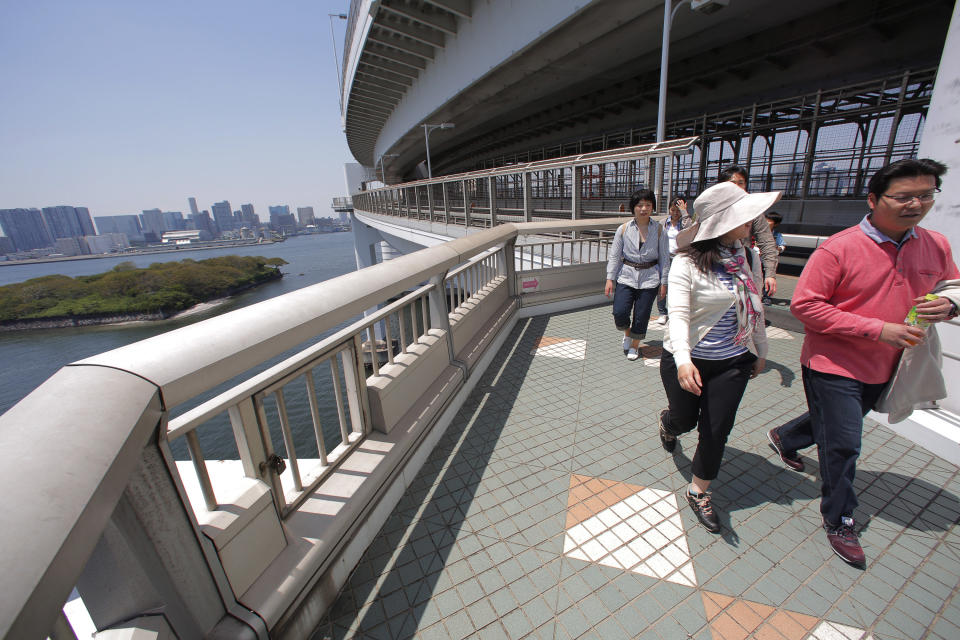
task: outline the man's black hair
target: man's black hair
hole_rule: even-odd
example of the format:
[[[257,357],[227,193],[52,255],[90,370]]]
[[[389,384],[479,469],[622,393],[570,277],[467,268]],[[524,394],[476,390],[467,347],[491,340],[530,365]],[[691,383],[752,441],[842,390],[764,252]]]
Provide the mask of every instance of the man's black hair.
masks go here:
[[[632,194],[629,203],[629,212],[634,215],[634,209],[640,201],[647,201],[651,203],[654,210],[656,209],[656,197],[654,191],[650,189],[639,189]]]
[[[718,183],[729,182],[734,175],[742,175],[746,180],[748,176],[746,170],[742,167],[735,164],[727,166],[721,170],[718,176]]]
[[[768,211],[764,213],[765,219],[774,220],[775,226],[781,223],[783,218],[782,215],[777,212],[773,211]]]
[[[941,178],[947,171],[946,165],[931,159],[915,159],[911,158],[897,161],[883,167],[872,176],[868,184],[868,192],[878,198],[885,193],[892,179],[925,176],[931,176],[935,178],[937,189],[941,186]]]

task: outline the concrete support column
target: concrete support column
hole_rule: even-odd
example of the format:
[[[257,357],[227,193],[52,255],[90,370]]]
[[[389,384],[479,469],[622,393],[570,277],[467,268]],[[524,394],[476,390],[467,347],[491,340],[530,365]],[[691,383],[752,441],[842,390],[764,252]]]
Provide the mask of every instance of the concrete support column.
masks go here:
[[[414,200],[416,208],[416,219],[419,220],[421,219],[420,189],[418,186],[413,187],[414,195]]]

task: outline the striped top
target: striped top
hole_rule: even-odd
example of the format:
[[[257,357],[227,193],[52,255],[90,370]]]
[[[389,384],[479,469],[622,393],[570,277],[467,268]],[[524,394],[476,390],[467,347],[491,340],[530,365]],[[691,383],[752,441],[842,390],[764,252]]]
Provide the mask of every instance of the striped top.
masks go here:
[[[748,351],[746,347],[734,344],[733,339],[738,329],[735,305],[731,305],[724,315],[696,345],[692,348],[690,353],[691,357],[709,360],[722,360],[740,355]],[[733,277],[725,269],[717,268],[714,272],[727,289],[732,292],[734,288]]]

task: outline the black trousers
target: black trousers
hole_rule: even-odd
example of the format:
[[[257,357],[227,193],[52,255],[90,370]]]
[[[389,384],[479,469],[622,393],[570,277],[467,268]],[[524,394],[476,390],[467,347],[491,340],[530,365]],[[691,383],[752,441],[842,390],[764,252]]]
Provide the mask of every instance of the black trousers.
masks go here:
[[[669,413],[666,423],[667,429],[675,435],[686,433],[697,427],[699,436],[698,445],[692,461],[692,473],[703,480],[714,480],[718,474],[726,442],[735,422],[736,413],[752,371],[756,356],[749,352],[732,358],[717,360],[692,359],[700,374],[702,385],[700,397],[681,388],[677,375],[677,366],[671,353],[664,351],[660,363],[660,372],[668,402]]]

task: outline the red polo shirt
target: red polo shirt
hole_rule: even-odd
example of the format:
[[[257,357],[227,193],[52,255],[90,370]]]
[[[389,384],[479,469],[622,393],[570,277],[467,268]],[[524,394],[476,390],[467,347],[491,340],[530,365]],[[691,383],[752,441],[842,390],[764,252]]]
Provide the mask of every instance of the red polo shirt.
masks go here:
[[[942,234],[915,227],[916,235],[908,239],[899,247],[892,241],[876,242],[859,225],[844,230],[831,237],[812,254],[799,279],[791,304],[791,312],[804,324],[806,332],[801,354],[801,364],[817,371],[849,377],[865,383],[886,383],[894,372],[901,350],[878,341],[884,322],[902,323],[913,304],[913,299],[931,292],[939,280],[960,278],[948,242]]]

